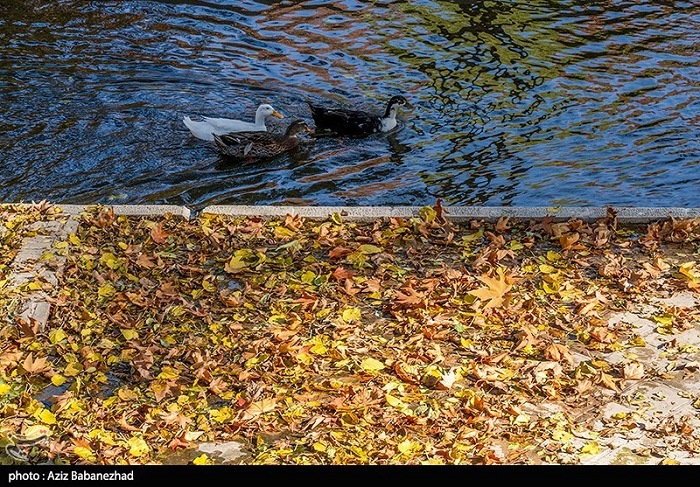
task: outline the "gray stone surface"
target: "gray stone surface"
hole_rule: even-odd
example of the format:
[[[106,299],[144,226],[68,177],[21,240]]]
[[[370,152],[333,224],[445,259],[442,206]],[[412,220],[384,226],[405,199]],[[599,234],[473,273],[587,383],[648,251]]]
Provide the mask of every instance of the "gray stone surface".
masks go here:
[[[418,215],[421,207],[403,206],[368,207],[326,206],[259,206],[237,205],[214,205],[203,208],[203,213],[239,216],[257,216],[265,218],[273,218],[290,214],[315,219],[323,219],[336,212],[345,218],[353,220],[365,220],[381,218],[398,217],[408,218]],[[607,216],[607,208],[583,207],[563,207],[559,208],[541,207],[483,207],[449,206],[444,208],[446,216],[456,221],[465,220],[475,220],[495,221],[504,216],[516,219],[538,219],[550,215],[556,220],[567,220],[573,218],[579,218],[585,220],[594,220]],[[618,221],[622,223],[641,223],[658,220],[672,216],[678,218],[689,218],[700,217],[700,209],[690,208],[640,208],[616,207]]]
[[[183,206],[171,205],[103,205],[106,207],[110,206],[116,215],[139,216],[158,215],[173,214],[171,215],[181,216],[185,219],[191,218],[191,212],[189,208]],[[78,215],[95,205],[56,205],[62,209],[65,214],[72,215]]]

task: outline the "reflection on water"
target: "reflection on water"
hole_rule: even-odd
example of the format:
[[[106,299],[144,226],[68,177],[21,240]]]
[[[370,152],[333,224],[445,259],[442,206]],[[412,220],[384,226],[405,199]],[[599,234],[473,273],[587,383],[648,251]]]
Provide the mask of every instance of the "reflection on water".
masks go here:
[[[441,198],[450,205],[579,205],[700,206],[697,177],[700,160],[700,65],[697,61],[700,5],[692,2],[612,1],[579,2],[538,0],[527,2],[425,0],[418,2],[301,1],[77,1],[3,0],[0,9],[0,202],[47,199],[60,203],[181,203],[197,209],[210,204],[424,205]],[[403,124],[397,132],[362,139],[306,138],[300,151],[258,164],[235,165],[221,160],[211,144],[191,137],[181,121],[183,115],[252,119],[257,104],[266,100],[287,116],[268,125],[280,132],[292,118],[311,119],[305,103],[344,104],[381,112],[388,98],[402,92],[414,107],[400,112]]]

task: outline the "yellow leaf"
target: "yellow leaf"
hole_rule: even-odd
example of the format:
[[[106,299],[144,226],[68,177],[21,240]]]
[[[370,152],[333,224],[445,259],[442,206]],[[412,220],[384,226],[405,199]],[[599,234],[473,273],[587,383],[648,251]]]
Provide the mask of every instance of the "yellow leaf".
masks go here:
[[[360,365],[361,368],[367,371],[374,372],[384,369],[385,367],[383,363],[375,359],[371,358],[365,358]]]
[[[248,267],[248,263],[244,262],[242,257],[234,255],[225,265],[224,268],[225,272],[230,273],[236,273]]]
[[[39,420],[46,424],[53,424],[57,423],[55,415],[50,411],[46,409],[42,409],[39,413],[38,416]]]
[[[342,316],[343,320],[349,323],[359,320],[361,317],[361,310],[356,307],[351,307],[343,309]]]
[[[385,394],[385,398],[388,404],[393,407],[402,408],[405,404],[401,399],[397,398],[390,394]]]
[[[411,442],[413,441],[407,439],[401,442],[397,445],[398,450],[402,453],[405,454],[410,453],[414,446],[414,442]]]
[[[216,292],[217,290],[217,286],[209,280],[205,279],[204,279],[202,283],[202,288],[207,291],[210,292]]]
[[[673,459],[669,458],[665,458],[661,461],[661,465],[680,465],[680,461]]]
[[[81,243],[81,241],[74,232],[69,235],[69,241],[74,245],[79,246]]]
[[[74,451],[75,454],[79,457],[86,460],[94,459],[95,457],[94,452],[89,448],[82,446],[75,446]]]
[[[144,455],[148,453],[150,449],[146,442],[142,438],[138,437],[132,437],[128,440],[129,452],[133,456],[139,457]]]
[[[116,291],[112,284],[108,282],[107,282],[103,284],[98,288],[98,296],[103,297],[109,297],[115,294]]]
[[[369,244],[363,244],[363,245],[358,246],[357,251],[361,252],[362,254],[369,255],[375,254],[383,252],[383,249],[377,246]]]
[[[544,274],[549,274],[557,272],[557,269],[547,264],[540,264],[539,267],[540,272]]]
[[[582,447],[581,452],[581,454],[591,455],[595,455],[601,452],[600,447],[598,443],[594,441],[592,441]]]
[[[193,459],[192,461],[194,465],[206,465],[210,463],[209,460],[208,456],[204,452],[203,454]]]
[[[223,407],[220,409],[214,409],[210,410],[210,415],[216,422],[222,423],[230,421],[233,417],[233,411],[228,407]]]
[[[290,238],[294,236],[295,232],[285,227],[279,226],[278,226],[274,228],[274,233],[277,238],[284,239]]]
[[[60,342],[67,337],[64,331],[60,329],[54,329],[49,332],[49,339],[52,344],[55,344]]]
[[[121,400],[126,401],[134,401],[139,399],[139,394],[136,392],[126,387],[122,387],[117,390],[117,395]]]
[[[302,273],[301,277],[301,281],[308,284],[308,283],[312,283],[315,278],[316,278],[316,274],[312,271],[306,271]]]
[[[43,425],[34,424],[30,426],[25,430],[23,435],[25,439],[30,440],[34,440],[38,439],[42,437],[49,437],[51,432],[49,428]]]
[[[109,252],[105,252],[100,258],[100,264],[104,265],[111,269],[116,269],[120,266],[120,262],[118,258],[116,258],[113,254]]]
[[[313,444],[314,451],[315,450],[321,452],[326,451],[327,447],[325,444],[318,442],[317,442]]]
[[[561,257],[561,255],[559,253],[549,250],[546,255],[547,260],[554,262],[560,259]]]
[[[64,370],[64,374],[70,377],[78,375],[83,370],[83,366],[80,363],[76,362],[71,362],[66,365],[66,366]]]
[[[51,377],[51,381],[54,385],[58,387],[65,383],[67,379],[62,375],[57,373]]]
[[[0,383],[0,396],[4,395],[11,390],[11,386],[7,384],[3,383]]]
[[[573,434],[570,433],[566,431],[560,430],[555,430],[552,434],[552,439],[556,441],[566,443],[570,441],[573,437]]]
[[[179,376],[179,371],[176,369],[170,366],[164,366],[161,371],[156,378],[161,379],[165,379],[165,380],[178,378]]]
[[[138,332],[132,329],[121,329],[122,334],[126,340],[130,340],[137,339],[139,335],[138,336]]]

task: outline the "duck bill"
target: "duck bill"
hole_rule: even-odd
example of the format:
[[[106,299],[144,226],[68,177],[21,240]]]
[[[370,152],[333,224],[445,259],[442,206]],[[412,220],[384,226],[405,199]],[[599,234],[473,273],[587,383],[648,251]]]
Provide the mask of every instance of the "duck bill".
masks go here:
[[[272,117],[273,116],[277,118],[282,119],[284,118],[284,115],[276,110],[275,109],[272,113]]]

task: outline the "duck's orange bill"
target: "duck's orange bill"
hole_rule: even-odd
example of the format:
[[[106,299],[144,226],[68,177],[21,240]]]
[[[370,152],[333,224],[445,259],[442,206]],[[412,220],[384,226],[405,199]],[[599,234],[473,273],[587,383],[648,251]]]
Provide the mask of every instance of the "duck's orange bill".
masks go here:
[[[272,116],[276,117],[280,119],[283,119],[284,117],[285,116],[281,113],[275,110],[272,112]]]

